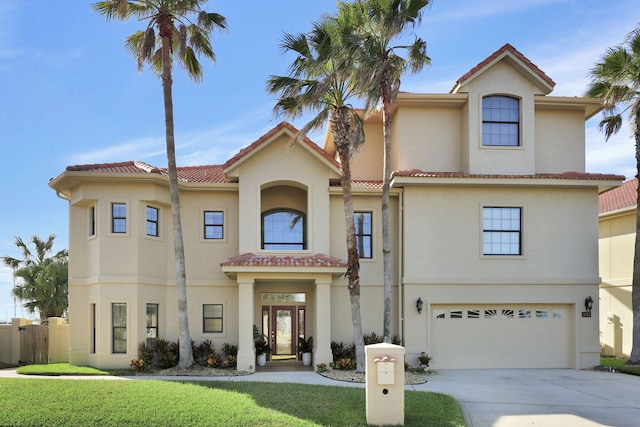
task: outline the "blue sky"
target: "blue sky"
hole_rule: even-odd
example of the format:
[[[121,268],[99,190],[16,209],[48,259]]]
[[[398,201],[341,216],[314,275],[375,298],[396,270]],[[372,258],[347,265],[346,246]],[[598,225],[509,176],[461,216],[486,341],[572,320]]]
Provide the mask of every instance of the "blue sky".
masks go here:
[[[1,0],[0,8],[0,173],[2,177],[0,215],[0,255],[19,256],[13,238],[57,234],[57,250],[67,247],[68,235],[67,205],[46,184],[69,165],[138,160],[165,167],[163,107],[160,81],[149,70],[138,74],[135,61],[123,46],[125,37],[144,26],[144,22],[108,22],[90,9],[91,1],[50,2],[46,1]],[[446,94],[460,76],[506,43],[510,43],[557,82],[552,95],[579,96],[585,92],[589,70],[609,46],[618,45],[639,22],[637,0],[597,1],[591,0],[434,0],[417,32],[427,43],[432,65],[417,75],[403,78],[402,91]],[[266,78],[273,74],[285,74],[291,58],[282,55],[279,45],[283,32],[296,33],[306,31],[322,13],[335,11],[335,0],[209,1],[205,9],[223,14],[230,24],[227,32],[213,35],[217,64],[206,63],[203,83],[191,83],[178,68],[174,75],[174,101],[178,165],[216,164],[224,162],[282,120],[271,115],[275,99],[264,92]],[[599,115],[587,123],[587,171],[634,176],[634,146],[627,126],[607,143],[597,129]],[[13,285],[11,271],[0,266],[0,319],[14,317],[14,305],[10,292]],[[303,119],[291,122],[300,129]],[[29,315],[18,306],[17,315]],[[321,144],[321,134],[311,136]]]

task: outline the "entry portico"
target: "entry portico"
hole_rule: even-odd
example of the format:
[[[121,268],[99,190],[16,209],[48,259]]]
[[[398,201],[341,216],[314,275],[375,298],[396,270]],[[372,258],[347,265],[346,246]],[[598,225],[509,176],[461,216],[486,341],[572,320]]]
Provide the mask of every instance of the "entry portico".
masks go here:
[[[313,364],[324,363],[328,365],[332,361],[331,344],[331,285],[335,276],[343,276],[345,272],[346,262],[337,258],[321,254],[305,256],[283,255],[259,255],[248,253],[224,260],[220,265],[225,274],[236,281],[238,285],[238,325],[239,333],[237,365],[239,370],[254,370],[256,360],[253,331],[258,319],[261,326],[257,328],[270,337],[277,355],[281,347],[283,355],[296,355],[297,337],[314,337]],[[287,319],[289,333],[283,337],[284,345],[278,346],[277,319],[283,318]]]

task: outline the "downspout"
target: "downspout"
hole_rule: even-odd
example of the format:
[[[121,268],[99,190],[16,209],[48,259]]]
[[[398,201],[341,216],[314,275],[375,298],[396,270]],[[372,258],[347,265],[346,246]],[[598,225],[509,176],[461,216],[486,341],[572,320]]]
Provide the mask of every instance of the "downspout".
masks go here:
[[[61,199],[68,201],[70,201],[70,196],[65,195],[58,190],[56,190],[56,196]]]
[[[403,247],[404,225],[404,199],[403,197],[404,189],[403,186],[400,190],[398,198],[399,199],[398,208],[398,222],[399,220],[398,229],[398,258],[397,256],[398,264],[398,307],[399,327],[398,331],[400,340],[402,343],[404,340],[404,330],[405,326],[404,321],[404,307],[403,288],[404,290],[403,277],[404,266],[403,257]]]

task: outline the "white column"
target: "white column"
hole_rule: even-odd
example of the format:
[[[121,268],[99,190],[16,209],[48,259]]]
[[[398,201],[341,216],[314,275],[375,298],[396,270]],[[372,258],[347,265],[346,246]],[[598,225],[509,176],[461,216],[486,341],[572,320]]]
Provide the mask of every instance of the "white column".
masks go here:
[[[332,319],[330,293],[331,279],[329,276],[326,280],[316,280],[315,289],[315,312],[314,327],[315,331],[314,344],[315,346],[313,359],[314,369],[317,369],[317,364],[324,363],[328,367],[332,361],[331,342],[331,317]]]
[[[255,349],[253,337],[254,313],[254,283],[252,279],[246,279],[242,280],[238,276],[238,345],[237,370],[255,371],[256,358],[255,357]]]

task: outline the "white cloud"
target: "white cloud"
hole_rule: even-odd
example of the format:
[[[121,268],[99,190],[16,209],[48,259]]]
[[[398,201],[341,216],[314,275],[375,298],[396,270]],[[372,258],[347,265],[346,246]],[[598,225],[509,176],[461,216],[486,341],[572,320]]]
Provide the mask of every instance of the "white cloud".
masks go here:
[[[164,137],[145,137],[128,141],[115,145],[96,149],[89,152],[76,154],[69,157],[67,163],[70,164],[87,164],[116,162],[132,160],[145,160],[165,153],[164,146],[165,148]],[[162,146],[162,150],[157,148]]]
[[[635,152],[635,145],[627,120],[625,120],[623,125],[619,132],[606,141],[604,135],[599,131],[598,126],[600,116],[598,116],[587,123],[586,132],[586,171],[596,173],[611,173],[623,175],[628,179],[632,178],[636,175]]]

